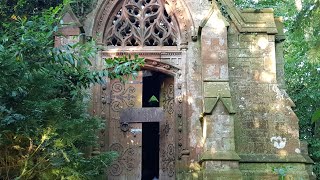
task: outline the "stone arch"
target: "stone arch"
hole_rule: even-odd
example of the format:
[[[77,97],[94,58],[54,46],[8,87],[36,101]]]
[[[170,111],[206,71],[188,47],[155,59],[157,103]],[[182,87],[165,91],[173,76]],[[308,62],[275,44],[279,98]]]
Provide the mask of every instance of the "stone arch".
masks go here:
[[[159,0],[162,1],[165,8],[172,17],[176,20],[179,33],[180,44],[187,44],[190,40],[192,36],[194,36],[195,31],[195,27],[189,10],[187,6],[183,0]],[[124,0],[105,0],[100,7],[94,21],[93,30],[93,37],[95,37],[99,43],[103,43],[103,36],[107,28],[108,24],[115,13]]]
[[[171,57],[179,58],[183,57],[181,51],[177,51],[169,52],[171,51],[166,52],[148,51],[109,51],[111,52],[106,51],[101,53],[104,58],[105,58],[125,56],[130,56],[132,57],[136,55],[145,59],[145,64],[140,68],[143,69],[161,72],[165,74],[176,78],[180,78],[181,74],[181,67],[178,66],[173,63],[164,62],[162,58],[166,58]]]
[[[160,72],[167,75],[174,77],[176,76],[179,70],[179,69],[171,65],[164,63],[161,62],[157,60],[150,59],[146,59],[146,64],[140,69],[144,70],[148,70]]]

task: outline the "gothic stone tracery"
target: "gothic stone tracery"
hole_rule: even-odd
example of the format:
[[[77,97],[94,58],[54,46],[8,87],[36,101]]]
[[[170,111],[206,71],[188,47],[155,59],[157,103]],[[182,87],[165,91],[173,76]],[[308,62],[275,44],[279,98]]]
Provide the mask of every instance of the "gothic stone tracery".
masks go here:
[[[160,0],[125,0],[122,5],[120,9],[116,11],[109,23],[105,36],[104,43],[110,46],[173,46],[177,45],[178,38],[177,37],[178,32],[177,27],[177,23],[168,12],[165,8],[164,3]]]

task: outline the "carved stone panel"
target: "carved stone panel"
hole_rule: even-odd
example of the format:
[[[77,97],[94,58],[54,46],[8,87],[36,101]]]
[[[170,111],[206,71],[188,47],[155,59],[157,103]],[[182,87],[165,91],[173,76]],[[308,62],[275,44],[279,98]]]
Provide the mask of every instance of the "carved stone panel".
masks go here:
[[[160,179],[167,179],[165,180],[175,179],[175,170],[176,152],[175,143],[176,145],[175,138],[175,113],[174,107],[175,107],[174,84],[174,78],[168,76],[164,81],[161,87],[160,105],[164,111],[164,120],[160,122],[160,175]]]

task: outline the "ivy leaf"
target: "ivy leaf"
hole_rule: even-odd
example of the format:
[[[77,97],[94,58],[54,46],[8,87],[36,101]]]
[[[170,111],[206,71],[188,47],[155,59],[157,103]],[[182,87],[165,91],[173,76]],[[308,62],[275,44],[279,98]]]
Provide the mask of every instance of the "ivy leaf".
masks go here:
[[[318,109],[313,115],[311,120],[312,120],[313,123],[319,121],[320,119],[320,109]]]
[[[4,46],[0,44],[0,51],[4,51]]]

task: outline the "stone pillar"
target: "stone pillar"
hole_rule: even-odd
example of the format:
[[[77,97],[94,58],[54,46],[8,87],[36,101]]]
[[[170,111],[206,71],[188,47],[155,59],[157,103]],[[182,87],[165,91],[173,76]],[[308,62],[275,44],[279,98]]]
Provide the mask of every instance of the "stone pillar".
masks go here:
[[[285,79],[284,64],[285,64],[283,52],[284,51],[283,47],[284,39],[285,41],[285,36],[283,31],[283,27],[282,18],[276,18],[275,20],[278,32],[275,37],[275,43],[276,61],[276,70],[277,82],[279,86],[280,89],[285,89]]]
[[[203,64],[202,72],[203,80],[204,108],[202,123],[202,130],[203,134],[202,141],[204,151],[201,155],[200,163],[203,169],[201,174],[203,179],[241,179],[242,177],[239,167],[239,162],[240,158],[235,152],[234,129],[234,120],[233,116],[235,112],[231,99],[231,95],[229,85],[228,66],[227,43],[227,28],[228,24],[219,11],[213,3],[212,11],[204,19],[201,26],[201,57]]]
[[[186,116],[184,126],[187,125],[187,129],[186,132],[188,136],[186,144],[189,148],[189,153],[188,157],[184,151],[181,158],[177,165],[179,170],[176,178],[180,180],[185,180],[194,179],[195,177],[199,177],[198,173],[199,169],[198,163],[199,155],[202,152],[203,146],[199,143],[201,138],[201,125],[199,121],[199,117],[202,112],[202,89],[201,72],[202,62],[200,56],[200,45],[199,41],[188,42],[188,49],[185,53],[186,58],[184,71],[185,75],[185,89],[184,93],[186,106],[182,108],[184,108],[185,116]]]
[[[277,67],[283,66],[283,63],[277,64],[276,59],[276,48],[275,35],[261,32],[259,33],[241,33],[232,24],[229,28],[229,46],[229,58],[231,90],[233,100],[237,113],[235,116],[236,151],[240,157],[240,169],[244,177],[255,179],[275,179],[278,175],[272,170],[275,168],[285,168],[288,172],[288,176],[298,178],[307,179],[308,175],[305,169],[305,159],[301,154],[299,137],[298,120],[286,98],[285,91],[279,88],[277,81]],[[282,77],[279,77],[280,82]]]
[[[177,173],[177,179],[186,179],[186,175],[185,173],[189,171],[190,152],[190,148],[188,139],[189,123],[191,123],[187,120],[188,114],[191,110],[189,110],[188,99],[187,94],[192,92],[190,92],[187,79],[188,75],[187,71],[188,67],[188,59],[187,55],[188,45],[187,43],[180,45],[180,49],[182,53],[181,64],[183,68],[179,71],[176,80],[175,78],[177,88],[181,90],[175,92],[175,96],[178,100],[178,104],[176,108],[177,112],[176,125],[176,137],[177,143],[176,141],[177,159],[176,163]],[[195,98],[191,100],[196,100]],[[180,97],[181,99],[179,103]]]

